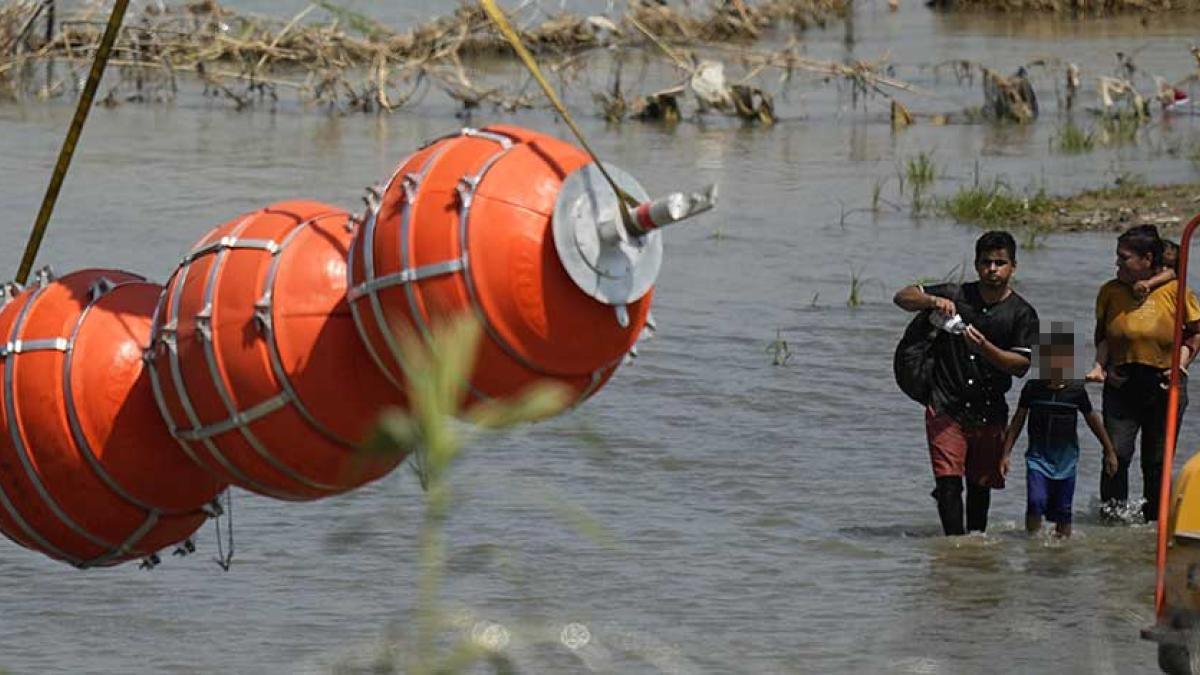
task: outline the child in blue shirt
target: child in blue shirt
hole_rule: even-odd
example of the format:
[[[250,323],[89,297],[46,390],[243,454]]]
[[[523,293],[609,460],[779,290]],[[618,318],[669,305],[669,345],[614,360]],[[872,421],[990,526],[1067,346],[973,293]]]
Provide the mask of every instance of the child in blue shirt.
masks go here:
[[[1029,446],[1026,454],[1027,482],[1026,530],[1030,533],[1040,531],[1043,517],[1055,524],[1055,536],[1069,537],[1071,533],[1072,505],[1077,463],[1080,451],[1077,433],[1077,421],[1080,414],[1103,447],[1105,474],[1112,475],[1117,470],[1117,458],[1114,446],[1105,429],[1100,414],[1093,409],[1082,381],[1067,378],[1073,371],[1073,333],[1053,333],[1042,336],[1037,351],[1039,374],[1042,378],[1028,381],[1021,392],[1018,406],[1006,432],[1001,471],[1007,474],[1012,448],[1029,418]]]

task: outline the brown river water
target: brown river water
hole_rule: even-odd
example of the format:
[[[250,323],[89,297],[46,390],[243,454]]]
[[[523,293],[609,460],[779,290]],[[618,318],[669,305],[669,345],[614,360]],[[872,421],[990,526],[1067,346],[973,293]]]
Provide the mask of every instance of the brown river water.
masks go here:
[[[578,410],[547,423],[477,440],[453,475],[459,498],[446,529],[450,555],[443,600],[456,619],[454,636],[505,627],[508,653],[523,672],[773,673],[1153,673],[1154,647],[1137,636],[1152,616],[1154,530],[1143,525],[1103,526],[1095,515],[1100,449],[1085,431],[1076,502],[1076,537],[1064,543],[1023,536],[1024,466],[1016,461],[1009,489],[994,496],[990,533],[947,541],[939,535],[920,410],[893,386],[889,359],[908,317],[889,302],[894,290],[921,277],[940,277],[968,258],[978,229],[934,215],[914,217],[897,190],[897,167],[920,152],[930,153],[939,170],[933,191],[946,196],[975,176],[1060,191],[1110,184],[1121,173],[1156,182],[1195,180],[1196,118],[1156,119],[1131,143],[1070,157],[1051,150],[1064,118],[1054,104],[1060,68],[1032,70],[1044,113],[1035,126],[919,125],[893,135],[882,98],[853,110],[847,88],[804,77],[776,96],[780,124],[763,130],[711,117],[668,128],[633,123],[607,128],[581,90],[574,96],[583,127],[601,156],[635,174],[652,193],[718,181],[724,198],[717,212],[669,232],[654,309],[660,331],[602,392]],[[285,504],[238,492],[234,498],[236,559],[229,573],[210,562],[217,543],[210,525],[200,532],[198,554],[143,572],[134,565],[82,573],[0,541],[0,668],[16,673],[343,672],[367,665],[389,644],[403,645],[412,623],[421,499],[413,474],[405,469],[357,493],[312,504]],[[450,102],[436,95],[392,116],[335,115],[305,108],[285,94],[276,109],[234,113],[225,103],[186,94],[174,103],[95,109],[39,259],[62,272],[86,266],[115,266],[165,280],[184,251],[210,227],[281,198],[309,197],[357,209],[363,186],[385,178],[411,148],[461,125]],[[944,112],[980,104],[979,83],[961,84],[932,64],[964,58],[1007,72],[1037,58],[1074,60],[1085,70],[1085,103],[1092,104],[1094,76],[1112,72],[1116,51],[1134,52],[1143,71],[1178,80],[1195,65],[1186,50],[1200,23],[1193,16],[1085,22],[946,17],[906,0],[894,15],[880,3],[859,5],[851,45],[841,24],[802,35],[805,53],[816,58],[890,58],[899,77],[938,93],[904,98],[915,111]],[[15,269],[71,111],[70,101],[0,103],[0,268]],[[1046,319],[1073,320],[1080,335],[1088,332],[1095,292],[1112,274],[1112,233],[1048,235],[1039,249],[1019,252],[1018,289]],[[406,2],[352,4],[397,25],[453,4]],[[512,122],[566,137],[566,128],[543,110],[509,115],[482,110],[469,123]],[[598,544],[561,516],[563,503],[585,510],[609,531],[614,544]],[[228,4],[287,17],[305,3],[258,1]],[[875,181],[899,208],[866,213]],[[1200,441],[1194,412],[1184,423],[1181,445],[1186,456]],[[793,355],[776,367],[766,349],[779,333]],[[862,279],[862,305],[847,307],[852,270]],[[606,65],[587,75],[597,90],[608,76]]]

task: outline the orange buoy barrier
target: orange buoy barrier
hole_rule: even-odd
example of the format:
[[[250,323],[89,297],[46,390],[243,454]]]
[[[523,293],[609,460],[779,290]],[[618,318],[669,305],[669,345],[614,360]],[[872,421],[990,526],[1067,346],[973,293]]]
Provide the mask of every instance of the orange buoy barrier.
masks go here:
[[[153,380],[162,415],[194,461],[230,483],[261,494],[287,500],[308,500],[343,492],[388,473],[404,458],[400,456],[367,455],[357,450],[385,406],[404,404],[402,393],[388,383],[363,350],[346,302],[346,258],[351,236],[351,220],[347,212],[314,201],[288,201],[239,217],[209,232],[186,257],[170,279],[157,310],[151,354]]]
[[[467,387],[470,402],[514,397],[533,383],[549,379],[569,386],[579,403],[605,385],[646,327],[662,252],[660,228],[713,208],[716,188],[649,199],[637,181],[616,167],[599,168],[584,151],[551,137],[515,127],[496,126],[440,138],[403,161],[360,225],[344,211],[315,201],[285,201],[239,217],[212,230],[186,255],[164,288],[119,270],[83,270],[54,281],[46,270],[29,290],[6,287],[11,299],[0,310],[0,463],[0,531],[20,544],[80,567],[108,565],[140,557],[156,562],[155,551],[188,538],[208,515],[220,513],[213,499],[228,484],[282,500],[310,500],[344,492],[390,473],[405,456],[359,452],[386,406],[407,407],[402,346],[411,335],[429,340],[433,325],[473,312],[485,331]]]
[[[574,209],[596,184],[585,170],[591,161],[582,150],[554,138],[523,129],[499,126],[470,130],[430,143],[401,163],[354,239],[350,255],[350,304],[357,325],[373,359],[393,383],[402,387],[404,378],[399,335],[405,332],[428,336],[431,325],[456,314],[473,311],[485,329],[469,389],[474,400],[509,397],[536,381],[550,379],[567,384],[581,401],[602,386],[636,342],[647,319],[661,247],[656,233],[643,243],[654,272],[631,281],[629,265],[607,276],[623,279],[621,292],[605,295],[606,288],[580,286],[564,265],[556,245],[579,248],[570,217],[557,218],[556,226],[569,230],[566,242],[551,227],[557,209]],[[624,173],[615,172],[624,190],[644,201],[645,191]],[[586,236],[596,239],[595,222]],[[596,241],[581,244],[595,251]]]
[[[55,280],[43,269],[36,285],[19,292],[0,312],[2,383],[0,394],[0,531],[20,544],[79,567],[110,565],[146,556],[189,537],[207,518],[204,507],[224,487],[182,454],[159,416],[143,361],[143,351],[149,343],[151,320],[161,287],[124,272],[109,270],[82,270]]]

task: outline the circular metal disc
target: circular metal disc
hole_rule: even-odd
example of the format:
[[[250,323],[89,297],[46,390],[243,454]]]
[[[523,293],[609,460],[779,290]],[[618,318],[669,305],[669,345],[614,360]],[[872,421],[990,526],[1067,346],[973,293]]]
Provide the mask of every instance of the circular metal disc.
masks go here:
[[[552,222],[555,245],[559,258],[572,280],[588,295],[605,304],[623,305],[638,301],[653,285],[661,268],[662,256],[661,232],[653,231],[642,237],[629,237],[621,224],[618,198],[596,165],[589,164],[568,175],[564,181],[555,206]],[[622,190],[641,202],[648,201],[648,194],[631,175],[606,163],[605,168]],[[601,230],[611,233],[606,239]]]

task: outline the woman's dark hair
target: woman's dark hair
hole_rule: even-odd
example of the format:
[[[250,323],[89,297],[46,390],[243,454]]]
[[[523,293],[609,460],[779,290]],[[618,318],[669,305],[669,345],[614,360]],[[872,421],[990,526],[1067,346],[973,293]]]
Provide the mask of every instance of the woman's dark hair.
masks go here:
[[[1160,238],[1157,228],[1151,224],[1144,224],[1131,227],[1118,237],[1118,246],[1124,246],[1139,256],[1151,255],[1152,268],[1159,269],[1163,263],[1164,241]]]
[[[986,252],[1003,249],[1008,252],[1010,260],[1015,264],[1017,260],[1016,252],[1017,246],[1015,240],[1009,232],[1005,231],[989,231],[978,238],[975,247],[975,257],[976,261],[980,260]]]

